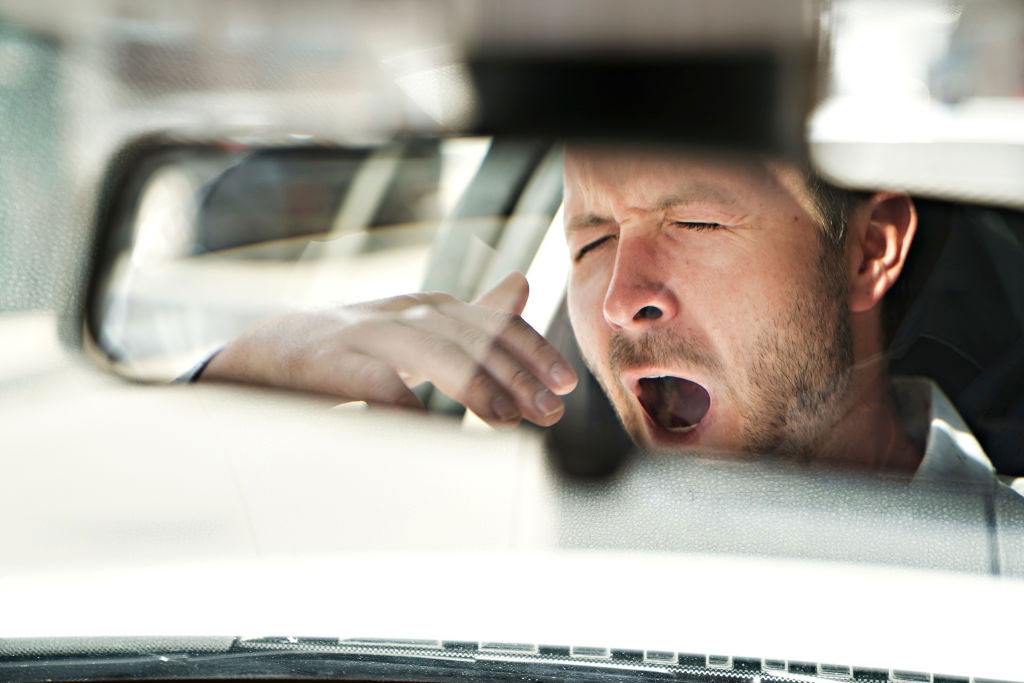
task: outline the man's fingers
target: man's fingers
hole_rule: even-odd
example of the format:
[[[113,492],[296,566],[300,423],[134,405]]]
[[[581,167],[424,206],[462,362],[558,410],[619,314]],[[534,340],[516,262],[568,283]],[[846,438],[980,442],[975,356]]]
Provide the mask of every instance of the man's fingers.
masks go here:
[[[517,272],[512,272],[491,289],[475,299],[474,304],[516,315],[521,315],[524,309],[529,296],[529,286],[524,274]]]
[[[489,310],[481,310],[479,306],[473,306],[453,301],[439,303],[438,310],[442,313],[482,331],[496,344],[506,349],[539,379],[557,394],[567,394],[577,385],[577,376],[571,364],[550,342],[535,330],[518,315]]]
[[[413,317],[406,319],[404,323],[430,334],[443,336],[451,342],[460,346],[477,365],[482,368],[513,396],[524,417],[539,425],[549,426],[558,420],[564,411],[564,404],[546,384],[530,367],[512,354],[493,336],[481,328],[438,312],[431,316]]]
[[[362,400],[370,404],[393,406],[424,410],[423,402],[411,391],[393,368],[385,362],[365,354],[346,352],[332,363],[331,372],[323,372],[323,368],[312,367],[320,376],[307,378],[307,383],[318,386],[319,391],[354,400]]]
[[[406,368],[416,368],[415,373],[433,382],[437,388],[493,425],[514,424],[522,418],[523,414],[516,397],[480,363],[470,355],[461,343],[451,340],[435,329],[424,329],[419,326],[393,320],[366,327],[357,337],[350,341],[351,348],[360,354],[372,356],[390,367],[397,369],[396,376]]]
[[[430,293],[400,297],[404,309],[391,308],[405,319],[422,319],[429,324],[439,313],[481,329],[518,359],[537,377],[557,394],[567,394],[577,385],[577,376],[572,366],[554,346],[522,319],[520,314],[529,294],[527,282],[522,274],[514,272],[471,305],[446,294]],[[438,330],[451,339],[454,334],[442,320]]]

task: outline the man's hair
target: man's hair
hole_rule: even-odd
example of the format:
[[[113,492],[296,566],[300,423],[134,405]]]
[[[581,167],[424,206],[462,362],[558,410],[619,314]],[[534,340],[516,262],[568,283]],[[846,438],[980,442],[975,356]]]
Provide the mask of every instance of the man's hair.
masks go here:
[[[835,287],[845,287],[845,276],[842,271],[842,257],[849,218],[857,205],[869,197],[871,193],[867,191],[844,189],[831,184],[812,171],[805,170],[804,174],[809,192],[818,214],[821,241],[824,249],[821,267],[827,283]],[[888,291],[880,303],[881,307],[883,342],[884,347],[888,347],[912,302],[912,289],[908,283],[914,276],[918,254],[912,249],[908,254],[903,273]]]
[[[842,252],[849,218],[852,211],[858,203],[867,197],[865,192],[845,189],[831,184],[812,171],[805,171],[804,175],[810,195],[820,218],[821,236],[824,244],[838,251]]]

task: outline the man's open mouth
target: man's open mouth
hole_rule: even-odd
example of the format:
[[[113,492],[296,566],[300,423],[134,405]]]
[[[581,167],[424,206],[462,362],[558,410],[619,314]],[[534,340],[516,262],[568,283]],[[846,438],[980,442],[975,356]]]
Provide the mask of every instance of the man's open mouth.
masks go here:
[[[675,433],[686,433],[694,429],[709,411],[711,399],[708,391],[699,384],[679,377],[669,376],[641,378],[638,383],[638,397],[641,404],[653,421],[667,431]]]

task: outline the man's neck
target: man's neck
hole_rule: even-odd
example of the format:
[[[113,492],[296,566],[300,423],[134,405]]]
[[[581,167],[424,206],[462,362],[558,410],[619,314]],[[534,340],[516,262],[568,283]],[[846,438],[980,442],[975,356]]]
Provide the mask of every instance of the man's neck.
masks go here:
[[[823,435],[815,452],[822,455],[818,463],[860,470],[911,475],[916,471],[923,457],[923,451],[910,437],[900,415],[891,387],[889,375],[882,360],[861,364],[854,371],[849,398],[839,420]]]

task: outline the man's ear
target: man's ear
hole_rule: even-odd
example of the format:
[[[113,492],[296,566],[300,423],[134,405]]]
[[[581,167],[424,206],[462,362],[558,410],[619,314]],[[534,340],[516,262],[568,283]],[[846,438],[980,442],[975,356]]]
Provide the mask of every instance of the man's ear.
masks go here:
[[[890,192],[877,192],[862,202],[853,210],[848,222],[846,248],[849,287],[848,298],[850,310],[854,312],[868,311],[878,303],[900,275],[917,228],[917,212],[912,200],[906,193]]]

